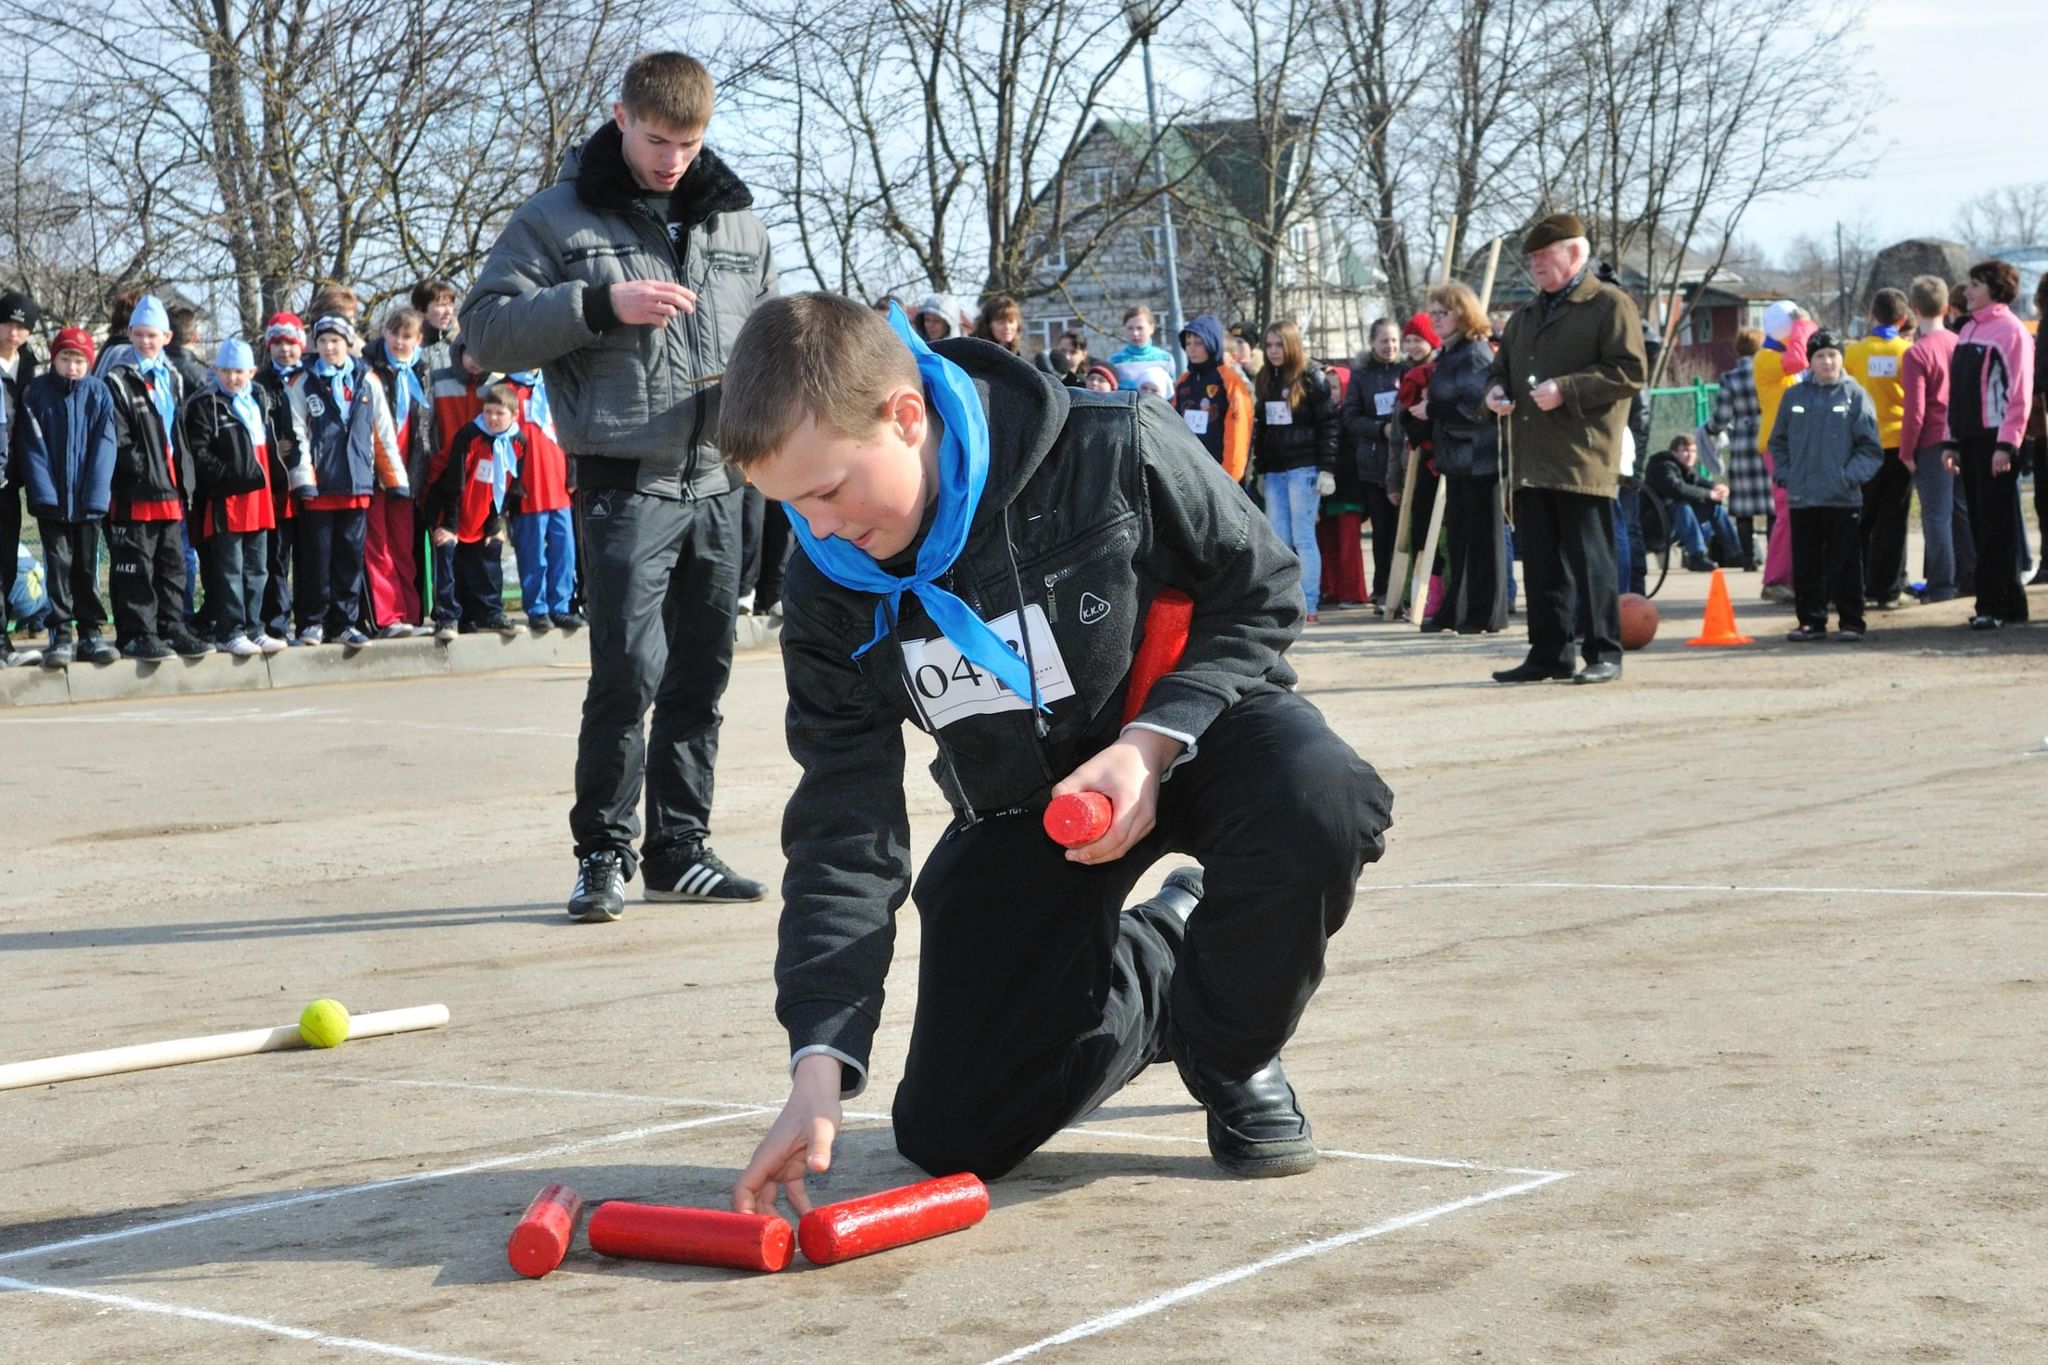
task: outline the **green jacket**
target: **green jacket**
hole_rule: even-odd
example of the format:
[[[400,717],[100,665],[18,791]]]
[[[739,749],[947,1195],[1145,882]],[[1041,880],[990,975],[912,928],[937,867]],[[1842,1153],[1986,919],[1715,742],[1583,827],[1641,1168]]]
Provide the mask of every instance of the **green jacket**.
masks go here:
[[[1623,292],[1596,279],[1589,269],[1545,318],[1542,296],[1516,310],[1507,325],[1489,377],[1512,397],[1516,406],[1508,422],[1509,449],[1505,452],[1513,487],[1548,489],[1612,498],[1616,495],[1622,447],[1631,398],[1645,385],[1647,365],[1638,310]],[[1547,380],[1556,380],[1565,402],[1551,412],[1541,412],[1529,395],[1533,387]]]

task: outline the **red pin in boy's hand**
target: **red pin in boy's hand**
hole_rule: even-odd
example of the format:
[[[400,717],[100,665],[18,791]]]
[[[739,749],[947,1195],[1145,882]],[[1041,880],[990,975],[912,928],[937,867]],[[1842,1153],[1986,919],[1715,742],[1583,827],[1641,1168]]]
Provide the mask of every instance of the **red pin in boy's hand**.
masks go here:
[[[1177,666],[1185,649],[1192,621],[1193,601],[1186,593],[1174,588],[1161,589],[1148,610],[1139,646],[1131,668],[1122,723],[1127,726],[1138,716],[1153,685]],[[1081,847],[1102,837],[1115,819],[1109,798],[1098,792],[1086,791],[1055,797],[1044,812],[1043,825],[1049,837],[1065,848]]]

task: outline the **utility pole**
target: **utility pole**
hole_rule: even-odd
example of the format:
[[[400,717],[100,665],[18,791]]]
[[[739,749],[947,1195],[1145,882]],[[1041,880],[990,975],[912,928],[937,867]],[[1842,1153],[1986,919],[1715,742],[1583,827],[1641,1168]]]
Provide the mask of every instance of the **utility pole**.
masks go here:
[[[1847,312],[1847,292],[1844,265],[1843,238],[1841,221],[1837,220],[1835,227],[1837,254],[1837,280],[1838,284],[1837,307],[1837,325],[1842,332],[1847,333],[1849,322]]]
[[[1186,362],[1179,337],[1184,326],[1177,269],[1177,251],[1166,168],[1160,136],[1153,71],[1150,53],[1150,38],[1160,24],[1152,0],[1125,0],[1125,15],[1131,31],[1139,40],[1147,102],[1149,135],[1154,147],[1153,166],[1159,183],[1163,246],[1165,255],[1169,332],[1168,347],[1175,358],[1177,368],[1185,368]]]

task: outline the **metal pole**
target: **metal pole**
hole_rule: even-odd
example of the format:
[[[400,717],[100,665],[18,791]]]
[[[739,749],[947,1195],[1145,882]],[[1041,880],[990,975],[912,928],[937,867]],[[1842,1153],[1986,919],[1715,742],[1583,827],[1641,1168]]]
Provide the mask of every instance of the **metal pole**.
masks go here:
[[[1169,325],[1169,348],[1175,359],[1177,368],[1186,368],[1186,359],[1182,350],[1180,335],[1184,325],[1177,269],[1177,250],[1163,149],[1160,138],[1148,31],[1140,37],[1140,42],[1148,110],[1148,128],[1154,147],[1154,168],[1159,181],[1161,195],[1160,199],[1166,267]]]

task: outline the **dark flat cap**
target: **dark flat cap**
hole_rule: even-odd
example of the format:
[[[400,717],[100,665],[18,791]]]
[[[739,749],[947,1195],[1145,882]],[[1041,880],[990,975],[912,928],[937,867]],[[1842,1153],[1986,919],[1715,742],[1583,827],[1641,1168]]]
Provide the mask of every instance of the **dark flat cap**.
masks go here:
[[[1524,254],[1530,254],[1559,242],[1587,236],[1583,222],[1577,215],[1570,213],[1557,213],[1543,218],[1532,228],[1524,239],[1523,248]]]

